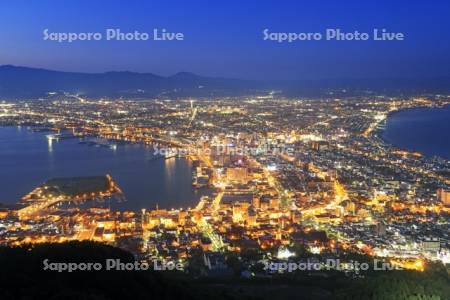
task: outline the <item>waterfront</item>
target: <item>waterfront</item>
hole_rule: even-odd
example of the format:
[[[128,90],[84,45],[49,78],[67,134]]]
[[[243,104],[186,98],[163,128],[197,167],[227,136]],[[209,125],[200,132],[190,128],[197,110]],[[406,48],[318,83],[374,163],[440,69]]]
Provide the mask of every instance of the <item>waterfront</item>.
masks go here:
[[[390,143],[400,148],[412,151],[417,151],[422,153],[427,156],[437,155],[450,160],[450,105],[443,108],[419,108],[409,109],[397,112],[389,116],[386,123],[386,127],[382,135],[383,138]]]
[[[136,257],[150,260],[156,257],[169,261],[189,263],[196,253],[202,253],[207,266],[213,260],[224,266],[227,253],[235,253],[246,270],[253,270],[254,263],[270,256],[282,260],[295,257],[297,248],[303,253],[320,254],[337,253],[381,257],[400,266],[421,272],[425,270],[427,260],[445,263],[449,261],[448,229],[450,208],[450,182],[448,176],[450,162],[395,149],[386,143],[380,142],[378,129],[388,113],[421,107],[441,107],[448,104],[447,98],[412,98],[408,99],[372,98],[306,101],[291,99],[264,99],[256,102],[253,97],[238,99],[216,99],[197,101],[156,101],[67,99],[0,103],[0,124],[15,126],[4,129],[1,157],[5,190],[15,187],[16,182],[27,183],[24,207],[0,207],[0,244],[16,246],[51,242],[58,243],[69,241],[99,241],[131,251]],[[192,150],[189,160],[156,158],[150,145],[160,143]],[[216,193],[194,205],[185,195],[192,192],[190,160],[195,166],[195,184],[213,186]],[[61,135],[46,132],[32,133],[25,127],[62,129]],[[124,210],[119,211],[102,198],[115,197]],[[122,188],[129,201],[122,204],[116,183]],[[54,180],[47,184],[41,183],[54,176],[85,177]],[[94,203],[104,203],[104,209],[86,209]],[[252,260],[248,262],[245,253],[255,250]],[[149,208],[136,214],[125,210],[145,208]],[[161,208],[178,208],[173,210],[155,209],[157,202]],[[267,276],[271,273],[262,272],[256,276]],[[81,135],[86,137],[82,144],[78,139]],[[66,204],[73,198],[76,206]],[[178,202],[172,200],[181,195]]]
[[[78,139],[71,139],[49,142],[45,136],[49,133],[37,132],[32,132],[25,127],[0,127],[0,179],[2,187],[0,191],[0,203],[15,203],[24,195],[50,178],[57,177],[88,176],[110,174],[123,190],[127,201],[118,205],[120,209],[138,210],[142,208],[155,208],[157,204],[163,208],[195,207],[202,194],[192,189],[192,170],[190,162],[183,158],[173,158],[169,159],[155,158],[153,148],[134,144],[126,144],[120,145],[115,149],[91,146],[80,144]]]

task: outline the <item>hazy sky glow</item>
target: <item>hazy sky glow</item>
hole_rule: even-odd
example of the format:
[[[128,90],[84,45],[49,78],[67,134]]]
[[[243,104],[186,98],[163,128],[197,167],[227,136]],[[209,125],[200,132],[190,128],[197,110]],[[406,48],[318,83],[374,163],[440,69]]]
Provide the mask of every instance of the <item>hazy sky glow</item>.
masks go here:
[[[401,77],[429,77],[449,75],[450,65],[450,1],[444,1],[227,1],[123,1],[119,4],[114,1],[16,1],[0,0],[0,64],[13,64],[69,71],[100,72],[112,70],[127,70],[168,75],[181,71],[188,71],[204,75],[242,78],[267,79]],[[324,32],[326,28],[339,28],[347,32],[356,30],[370,32],[375,28],[385,28],[390,31],[403,32],[406,36],[405,41],[386,42],[366,41],[339,42],[333,41],[308,41],[280,44],[263,40],[262,30],[266,28],[274,32]],[[42,32],[46,28],[54,32],[104,32],[106,28],[120,28],[123,32],[136,30],[150,32],[156,27],[184,33],[186,40],[175,42],[138,41],[99,41],[64,43],[44,41]]]

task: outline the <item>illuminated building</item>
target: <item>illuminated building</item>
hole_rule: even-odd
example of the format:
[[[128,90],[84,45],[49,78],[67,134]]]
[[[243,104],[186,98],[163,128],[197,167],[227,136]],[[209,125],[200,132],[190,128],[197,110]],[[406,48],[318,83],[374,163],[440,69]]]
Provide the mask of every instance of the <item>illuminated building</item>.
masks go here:
[[[439,238],[426,238],[422,241],[421,246],[423,251],[426,252],[437,253],[440,249],[441,247]]]
[[[386,234],[386,225],[384,221],[378,221],[374,227],[374,231],[377,236],[385,236]]]
[[[438,201],[440,201],[445,206],[450,206],[450,190],[446,190],[441,188],[437,190],[437,197]]]
[[[253,206],[249,206],[247,212],[247,224],[250,226],[256,226],[257,224],[257,214]]]
[[[228,181],[230,182],[247,183],[249,179],[248,173],[248,169],[244,167],[235,167],[233,168],[227,168],[226,171],[226,176]]]

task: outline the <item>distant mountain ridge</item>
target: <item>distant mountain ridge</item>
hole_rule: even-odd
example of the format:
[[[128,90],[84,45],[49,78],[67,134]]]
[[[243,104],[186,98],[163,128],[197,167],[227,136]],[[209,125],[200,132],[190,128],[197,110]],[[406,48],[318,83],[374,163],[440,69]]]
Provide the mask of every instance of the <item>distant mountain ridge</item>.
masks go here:
[[[138,73],[126,71],[116,71],[101,73],[86,73],[66,72],[8,65],[0,66],[0,97],[7,98],[24,98],[43,97],[49,92],[60,92],[77,93],[93,97],[151,97],[163,94],[196,95],[205,95],[242,93],[251,88],[251,83],[239,80],[203,77],[192,73],[181,72],[171,76],[165,77],[149,73]]]
[[[271,90],[276,90],[287,96],[298,96],[351,95],[370,91],[388,93],[448,93],[450,89],[450,77],[443,77],[432,79],[341,79],[315,80],[281,81],[259,81],[223,78],[206,77],[187,72],[182,72],[166,77],[148,73],[139,73],[127,71],[114,71],[102,73],[87,73],[67,72],[9,65],[2,65],[0,69],[0,99],[19,99],[44,97],[50,92],[63,92],[79,94],[95,98],[105,97],[116,98],[183,97],[203,97],[252,95],[260,93],[266,93]]]

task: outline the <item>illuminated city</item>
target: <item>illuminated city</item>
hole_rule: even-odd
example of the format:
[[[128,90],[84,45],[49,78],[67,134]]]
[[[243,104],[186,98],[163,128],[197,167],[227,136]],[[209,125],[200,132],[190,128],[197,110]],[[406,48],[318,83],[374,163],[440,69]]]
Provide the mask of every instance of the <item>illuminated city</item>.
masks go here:
[[[0,0],[0,300],[30,299],[141,300],[450,300],[450,2],[446,0],[422,1],[332,1],[239,1],[121,0],[112,1]]]
[[[162,208],[137,211],[115,211],[107,208],[64,206],[65,202],[81,203],[122,193],[118,184],[108,174],[104,188],[91,182],[99,179],[72,179],[73,183],[64,183],[64,179],[47,182],[18,201],[19,207],[14,209],[3,208],[1,215],[1,243],[7,245],[78,240],[93,240],[133,249],[133,253],[143,259],[159,258],[186,261],[196,248],[212,256],[227,252],[239,253],[257,249],[261,259],[272,257],[287,258],[302,246],[312,253],[337,253],[349,251],[386,259],[422,271],[426,260],[448,263],[450,259],[449,245],[450,181],[448,174],[450,162],[444,159],[425,157],[418,153],[398,149],[386,143],[380,136],[386,118],[393,112],[416,107],[441,107],[450,104],[449,98],[444,96],[409,98],[289,99],[279,98],[275,95],[207,100],[188,99],[184,100],[119,101],[91,100],[72,95],[52,96],[44,101],[1,102],[0,107],[1,125],[26,127],[30,130],[46,130],[49,143],[64,143],[64,139],[96,140],[99,145],[110,148],[121,147],[121,143],[138,143],[159,151],[167,163],[181,156],[192,161],[194,174],[192,185],[198,189],[210,187],[215,193],[201,198],[197,207],[176,209]],[[246,267],[251,268],[254,262],[248,261]]]

